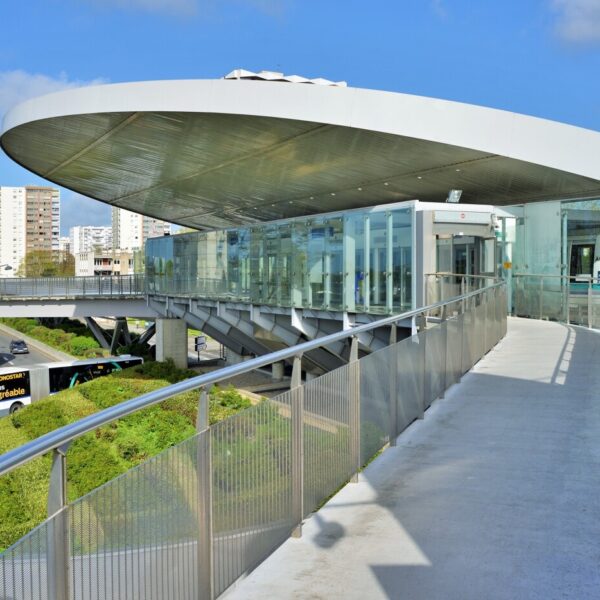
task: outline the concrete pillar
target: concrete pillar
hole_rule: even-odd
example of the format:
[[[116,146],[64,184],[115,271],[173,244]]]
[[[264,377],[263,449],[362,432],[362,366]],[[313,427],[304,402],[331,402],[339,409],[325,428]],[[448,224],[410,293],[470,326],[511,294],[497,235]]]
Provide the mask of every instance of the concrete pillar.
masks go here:
[[[229,348],[227,348],[226,355],[226,361],[227,365],[232,365],[237,364],[243,362],[252,358],[252,356],[248,355],[241,355],[233,351]]]
[[[169,358],[173,360],[176,366],[180,368],[187,368],[188,364],[188,353],[187,326],[184,320],[178,319],[172,319],[160,318],[156,320],[156,360],[162,362]]]
[[[284,375],[284,363],[282,362],[277,362],[272,364],[272,377],[273,381],[280,381],[283,379]]]

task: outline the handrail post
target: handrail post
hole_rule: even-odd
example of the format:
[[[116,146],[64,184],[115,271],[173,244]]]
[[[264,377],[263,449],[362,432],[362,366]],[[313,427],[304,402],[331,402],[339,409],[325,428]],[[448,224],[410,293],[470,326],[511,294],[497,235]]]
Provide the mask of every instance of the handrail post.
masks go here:
[[[349,420],[351,440],[351,453],[354,472],[350,481],[357,484],[359,480],[358,474],[362,465],[361,462],[361,442],[360,419],[360,406],[361,402],[360,391],[360,365],[358,357],[358,336],[352,336],[351,340],[349,362]]]
[[[592,279],[591,277],[588,281],[588,295],[587,299],[588,309],[588,328],[592,328],[593,324],[592,305]]]
[[[420,331],[421,336],[419,342],[422,347],[421,354],[422,352],[422,386],[421,388],[422,392],[419,404],[419,412],[417,416],[419,420],[424,419],[424,414],[427,395],[429,391],[429,378],[427,368],[426,336],[427,324],[427,317],[425,312],[420,318],[421,322]]]
[[[302,354],[294,356],[290,389],[291,403],[292,461],[292,508],[295,527],[292,533],[292,537],[298,538],[302,536],[302,524],[304,516],[304,438],[303,432],[304,412],[304,387],[302,386],[301,369]]]
[[[443,329],[443,384],[441,393],[439,398],[444,398],[447,386],[448,378],[447,369],[448,371],[447,340],[448,333],[447,314],[447,305],[441,306],[441,311],[440,316],[441,320],[440,325]]]
[[[70,552],[69,517],[67,499],[67,472],[66,453],[69,443],[53,451],[47,507],[49,518],[53,517],[48,523],[47,529],[48,595],[51,600],[70,600]]]
[[[570,279],[567,275],[566,280],[566,318],[565,320],[567,325],[571,324],[570,323]]]
[[[197,554],[198,568],[198,598],[214,599],[213,558],[212,492],[212,459],[211,432],[209,424],[209,396],[205,387],[201,387],[198,404],[198,410],[196,422],[197,433],[197,458],[198,512],[198,550]]]
[[[395,446],[398,434],[397,427],[398,400],[397,377],[397,324],[393,323],[390,330],[390,337],[388,351],[390,353],[389,360],[389,382],[390,416],[389,443],[390,447]]]

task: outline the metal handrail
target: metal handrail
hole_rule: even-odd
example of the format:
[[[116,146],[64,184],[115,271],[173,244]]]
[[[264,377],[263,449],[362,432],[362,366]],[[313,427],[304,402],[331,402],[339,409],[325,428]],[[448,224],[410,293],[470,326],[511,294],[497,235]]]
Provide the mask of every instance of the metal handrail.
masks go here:
[[[500,281],[500,278],[492,274],[488,275],[477,275],[460,273],[446,272],[436,272],[432,273],[425,273],[424,277],[440,276],[451,277],[449,276],[456,277],[465,277],[477,279],[495,279],[496,281]]]
[[[580,282],[600,282],[600,278],[596,278],[591,275],[579,274],[581,275],[569,275],[547,274],[525,273],[513,273],[513,277],[521,277],[544,278],[551,278],[560,279],[577,280],[577,278],[585,278]]]
[[[133,399],[123,402],[48,433],[0,456],[0,476],[42,455],[65,446],[79,437],[111,422],[156,404],[178,394],[211,385],[230,378],[276,362],[300,356],[304,353],[369,331],[384,326],[394,324],[401,320],[411,318],[447,305],[456,303],[481,294],[486,291],[502,286],[505,282],[498,282],[474,291],[416,309],[328,335],[287,348],[209,373],[197,376],[145,394]]]
[[[146,292],[146,280],[144,274],[129,274],[131,275],[80,276],[58,277],[20,277],[0,278],[0,299],[8,299],[13,300],[17,297],[20,299],[88,297],[143,296]]]

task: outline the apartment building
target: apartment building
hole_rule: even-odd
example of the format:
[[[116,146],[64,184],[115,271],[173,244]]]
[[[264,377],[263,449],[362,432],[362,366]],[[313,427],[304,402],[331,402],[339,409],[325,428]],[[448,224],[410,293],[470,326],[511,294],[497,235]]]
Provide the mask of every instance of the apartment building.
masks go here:
[[[86,253],[95,250],[102,252],[106,252],[113,249],[112,226],[75,226],[70,229],[69,235],[71,246],[71,252],[75,255],[82,253]]]
[[[116,250],[100,252],[92,250],[86,252],[82,252],[75,254],[75,276],[99,276],[122,275],[129,275],[134,273],[134,257],[133,252],[124,250]]]
[[[147,239],[171,234],[171,224],[167,222],[119,208],[113,206],[112,213],[112,246],[114,249],[127,250],[139,250],[143,249]]]
[[[32,186],[16,187],[0,186],[0,264],[10,266],[8,271],[4,266],[0,271],[0,276],[8,277],[14,276],[27,253],[34,251],[60,251],[60,191],[54,188],[43,186]]]

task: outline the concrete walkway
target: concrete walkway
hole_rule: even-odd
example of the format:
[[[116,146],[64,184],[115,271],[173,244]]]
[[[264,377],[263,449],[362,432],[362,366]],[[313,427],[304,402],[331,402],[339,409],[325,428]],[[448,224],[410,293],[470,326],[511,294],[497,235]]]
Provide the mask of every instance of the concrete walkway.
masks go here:
[[[227,599],[330,599],[334,598],[455,599],[599,599],[600,589],[600,333],[558,324],[511,318],[507,337],[453,388],[399,438],[398,446],[388,450],[365,470],[359,484],[349,484],[306,523],[302,539],[291,539],[226,595]]]

